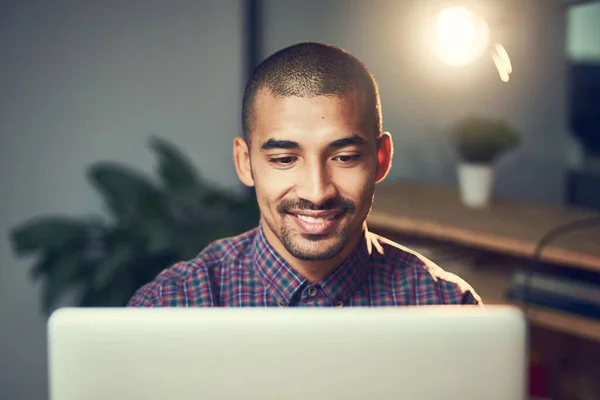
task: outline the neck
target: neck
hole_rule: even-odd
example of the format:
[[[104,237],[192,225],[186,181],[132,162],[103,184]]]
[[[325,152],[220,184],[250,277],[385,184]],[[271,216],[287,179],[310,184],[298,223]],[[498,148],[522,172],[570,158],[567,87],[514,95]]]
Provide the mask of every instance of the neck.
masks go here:
[[[287,263],[297,272],[311,282],[317,282],[322,280],[345,261],[365,234],[366,224],[364,224],[359,234],[355,235],[351,239],[341,252],[331,259],[325,260],[302,260],[295,257],[289,253],[270,229],[263,223],[263,231],[268,242]]]

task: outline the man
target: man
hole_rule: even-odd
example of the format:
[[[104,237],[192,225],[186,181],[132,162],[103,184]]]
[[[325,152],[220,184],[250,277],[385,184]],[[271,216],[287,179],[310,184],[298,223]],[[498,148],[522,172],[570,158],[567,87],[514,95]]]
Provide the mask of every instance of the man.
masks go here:
[[[383,180],[391,167],[393,148],[391,134],[382,131],[382,117],[378,87],[373,77],[362,63],[344,50],[328,45],[316,43],[302,43],[284,49],[272,55],[256,68],[245,89],[242,114],[243,136],[234,139],[233,156],[238,178],[246,185],[255,189],[260,212],[259,227],[235,237],[219,240],[211,244],[192,260],[181,262],[163,271],[151,282],[140,288],[129,302],[129,306],[149,307],[172,306],[292,307],[297,306],[391,306],[441,304],[481,304],[479,296],[462,279],[448,273],[415,252],[369,232],[365,222],[373,201],[375,184]]]

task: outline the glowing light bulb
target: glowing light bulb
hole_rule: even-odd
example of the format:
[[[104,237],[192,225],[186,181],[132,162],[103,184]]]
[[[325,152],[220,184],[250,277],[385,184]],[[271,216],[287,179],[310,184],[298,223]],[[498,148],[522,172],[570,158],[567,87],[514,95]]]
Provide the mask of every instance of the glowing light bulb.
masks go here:
[[[439,13],[437,20],[437,36],[439,41],[448,48],[459,49],[465,48],[473,45],[477,37],[477,27],[473,16],[465,8],[459,7],[450,7]]]
[[[487,24],[483,19],[478,17],[464,7],[449,7],[442,10],[438,15],[435,21],[435,50],[441,60],[447,64],[456,66],[467,65],[482,55],[488,46],[489,42],[489,29]]]

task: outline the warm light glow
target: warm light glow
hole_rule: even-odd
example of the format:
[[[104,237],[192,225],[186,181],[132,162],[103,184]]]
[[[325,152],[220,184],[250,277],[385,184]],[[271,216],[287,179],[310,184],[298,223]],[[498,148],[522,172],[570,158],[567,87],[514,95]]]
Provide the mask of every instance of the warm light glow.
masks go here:
[[[501,79],[504,82],[508,82],[510,78],[510,74],[512,73],[512,67],[509,56],[504,47],[500,44],[496,44],[495,51],[492,55],[492,59],[497,69]]]
[[[437,17],[435,24],[435,48],[437,54],[446,64],[458,66],[469,64],[482,55],[488,46],[489,42],[489,30],[486,22],[472,13],[464,7],[449,7],[442,10]]]
[[[438,15],[437,24],[437,33],[438,39],[445,46],[453,48],[462,48],[472,46],[476,40],[477,34],[477,27],[473,17],[465,8],[459,7],[451,7],[444,10]]]

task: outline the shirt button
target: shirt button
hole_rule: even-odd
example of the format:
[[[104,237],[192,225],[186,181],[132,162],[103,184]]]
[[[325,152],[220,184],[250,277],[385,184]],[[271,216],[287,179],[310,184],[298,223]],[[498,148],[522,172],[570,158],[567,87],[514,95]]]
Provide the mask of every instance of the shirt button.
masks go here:
[[[335,307],[339,308],[344,307],[344,305],[343,301],[338,301],[335,305]]]
[[[278,306],[281,307],[286,307],[286,304],[284,300],[279,300],[278,302]]]
[[[308,293],[310,297],[315,297],[317,295],[318,289],[314,286],[312,286],[308,288]]]

